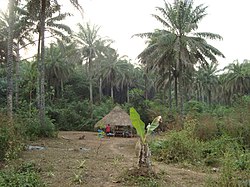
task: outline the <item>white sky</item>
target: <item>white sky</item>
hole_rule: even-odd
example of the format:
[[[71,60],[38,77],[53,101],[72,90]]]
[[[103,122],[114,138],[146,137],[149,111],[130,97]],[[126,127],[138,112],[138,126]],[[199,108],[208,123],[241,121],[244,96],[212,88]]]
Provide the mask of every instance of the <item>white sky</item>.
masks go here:
[[[84,20],[82,20],[80,14],[69,4],[69,0],[58,0],[59,3],[63,4],[63,11],[67,11],[75,14],[75,16],[68,18],[66,23],[70,25],[73,30],[77,32],[76,25],[78,22],[84,23],[89,22],[101,26],[100,32],[101,36],[107,36],[115,41],[113,47],[117,49],[120,55],[127,55],[132,61],[136,61],[136,57],[145,48],[144,39],[138,38],[131,38],[132,35],[137,33],[150,32],[157,28],[162,29],[162,25],[155,20],[150,14],[158,14],[155,9],[156,6],[163,6],[164,4],[163,0],[79,0],[84,9]],[[224,38],[223,41],[208,41],[214,46],[224,53],[226,57],[225,59],[219,58],[219,67],[223,67],[237,59],[241,62],[244,59],[250,59],[250,53],[249,49],[250,41],[250,33],[249,17],[250,0],[194,0],[195,4],[204,4],[208,6],[207,11],[208,15],[203,19],[199,26],[199,31],[213,32],[219,34]],[[8,0],[0,0],[0,8],[2,9],[7,6]],[[166,2],[173,2],[173,0],[166,0]]]
[[[150,32],[157,28],[162,28],[162,25],[155,20],[150,14],[159,14],[155,9],[156,6],[163,7],[164,3],[163,0],[79,0],[84,9],[84,22],[90,21],[93,24],[101,26],[100,34],[103,36],[107,36],[116,41],[114,47],[118,49],[120,55],[127,55],[134,61],[136,57],[145,47],[144,40],[139,38],[130,38],[133,34],[145,32]],[[199,26],[199,31],[213,32],[219,34],[223,37],[223,41],[208,41],[214,46],[220,50],[226,57],[225,59],[219,58],[219,67],[223,67],[237,59],[241,62],[244,59],[250,59],[250,53],[249,49],[250,41],[250,27],[249,22],[250,14],[249,16],[250,0],[194,0],[195,5],[204,4],[208,6],[207,11],[208,15],[203,19]],[[71,24],[78,22],[82,22],[79,17],[69,18]],[[166,2],[173,2],[173,0],[166,0]]]

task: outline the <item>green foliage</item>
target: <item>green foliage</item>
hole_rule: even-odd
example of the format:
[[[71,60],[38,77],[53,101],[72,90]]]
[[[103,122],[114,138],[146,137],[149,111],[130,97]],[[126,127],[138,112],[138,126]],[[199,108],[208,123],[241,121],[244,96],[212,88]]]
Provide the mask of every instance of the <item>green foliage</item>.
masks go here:
[[[147,129],[147,135],[146,133],[147,136],[153,133],[153,132],[159,125],[160,120],[161,122],[161,116],[156,117],[154,120],[153,120],[151,124],[148,124]]]
[[[19,167],[17,168],[11,169],[4,171],[0,171],[0,186],[3,187],[17,187],[15,186],[22,187],[41,187],[45,186],[45,184],[41,182],[40,178],[38,174],[38,169],[31,163],[26,163],[28,164],[23,164]]]
[[[135,128],[137,132],[137,133],[140,137],[142,142],[145,143],[146,141],[147,136],[148,136],[159,126],[159,122],[161,122],[161,116],[156,117],[152,122],[151,124],[149,123],[147,127],[147,131],[145,135],[145,124],[140,118],[140,116],[134,108],[132,108],[134,107],[130,108],[130,117],[132,124]]]
[[[12,159],[18,157],[20,152],[23,150],[23,138],[20,133],[19,128],[18,128],[15,123],[14,125],[10,123],[9,124],[7,116],[6,116],[0,113],[0,156],[0,161]]]
[[[137,133],[140,137],[143,142],[145,142],[145,124],[140,118],[140,116],[134,108],[132,108],[134,107],[130,108],[130,117],[132,124],[135,128],[137,132]]]
[[[25,140],[31,140],[35,139],[39,137],[54,137],[58,134],[57,133],[53,124],[48,118],[46,118],[46,122],[44,127],[42,127],[39,123],[38,119],[36,116],[30,117],[26,117],[26,116],[22,114],[18,115],[14,118],[13,124],[9,123],[6,116],[0,113],[0,150],[1,148],[0,155],[0,161],[13,159],[18,157],[20,153],[24,148],[24,144]]]
[[[198,139],[196,135],[196,128],[198,121],[194,119],[186,119],[183,130],[179,131],[171,131],[167,133],[165,137],[161,140],[152,141],[150,146],[152,151],[153,155],[157,160],[162,161],[169,163],[190,163],[196,165],[203,165],[217,167],[230,167],[233,173],[237,172],[248,173],[250,170],[250,164],[249,157],[250,159],[250,154],[249,150],[245,148],[239,140],[239,138],[233,137],[226,134],[214,136],[212,139],[208,139],[205,141]],[[225,169],[224,174],[229,169]],[[230,166],[227,165],[230,164]]]
[[[187,101],[189,102],[185,103],[185,109],[186,113],[202,113],[204,111],[205,107],[203,103],[193,100],[190,100],[192,101]]]
[[[172,131],[164,138],[165,139],[160,141],[152,142],[150,146],[153,155],[157,160],[166,162],[167,163],[175,163],[182,162],[186,161],[193,164],[197,164],[200,160],[201,151],[202,143],[195,139],[191,137],[189,132],[185,130],[177,132],[178,131]]]
[[[160,181],[162,180],[153,176],[148,177],[142,176],[141,177],[139,173],[133,173],[136,171],[125,171],[121,176],[123,183],[124,186],[130,186],[147,187],[156,187],[165,186],[167,185],[162,185],[163,181]]]
[[[82,126],[85,122],[86,117],[88,117],[88,102],[89,101],[85,100],[82,102],[78,101],[70,102],[71,103],[63,102],[62,100],[61,104],[54,105],[54,106],[49,108],[48,111],[48,115],[49,115],[51,119],[53,119],[58,130],[80,130]]]
[[[94,126],[94,124],[110,112],[113,107],[113,103],[110,99],[106,99],[106,100],[97,105],[97,104],[93,106],[93,119],[90,118],[90,114],[89,101],[87,100],[81,101],[83,102],[78,101],[74,101],[70,102],[60,101],[62,103],[58,104],[52,106],[54,107],[49,107],[48,111],[48,115],[49,115],[51,119],[53,119],[57,129],[62,130],[93,130]]]
[[[57,130],[56,132],[55,126],[50,119],[46,117],[45,120],[45,125],[43,126],[41,126],[39,121],[38,116],[36,113],[34,113],[30,116],[26,114],[28,113],[25,113],[17,115],[16,121],[16,125],[19,130],[19,131],[25,139],[29,139],[33,140],[39,137],[55,137],[57,134]]]

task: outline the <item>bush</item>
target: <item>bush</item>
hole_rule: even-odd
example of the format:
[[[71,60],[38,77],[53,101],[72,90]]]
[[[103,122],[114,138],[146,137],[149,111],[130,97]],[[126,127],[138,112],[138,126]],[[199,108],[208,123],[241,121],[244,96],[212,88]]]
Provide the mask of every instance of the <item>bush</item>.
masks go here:
[[[175,163],[182,162],[186,161],[190,163],[195,164],[200,160],[201,156],[201,151],[202,143],[198,141],[198,140],[191,137],[189,132],[185,130],[183,130],[178,132],[176,131],[172,131],[167,134],[169,135],[166,135],[165,139],[160,141],[152,142],[150,146],[153,154],[157,160],[163,161],[167,163]]]
[[[6,116],[0,113],[0,156],[0,161],[9,160],[7,159],[17,158],[19,154],[23,149],[23,139],[18,128],[17,127],[15,123],[14,124],[9,123]]]
[[[185,102],[184,108],[186,112],[184,113],[202,113],[205,109],[205,105],[202,103],[198,101],[192,100],[190,102],[189,100],[186,104]]]
[[[22,164],[19,168],[11,169],[5,171],[1,171],[0,174],[0,186],[3,187],[16,187],[14,186],[23,187],[41,187],[45,186],[41,181],[38,175],[38,171],[32,163],[28,163],[26,164]]]
[[[48,108],[48,115],[49,115],[51,119],[53,119],[58,130],[79,130],[84,123],[86,119],[86,118],[90,117],[89,114],[89,104],[87,100],[86,100],[82,102],[79,102],[81,101],[68,103],[63,102],[54,106]]]
[[[57,133],[53,124],[47,117],[45,120],[45,126],[41,127],[37,118],[38,117],[25,117],[24,115],[20,115],[15,117],[12,124],[7,121],[8,117],[0,113],[0,161],[12,159],[18,157],[20,152],[23,150],[25,140],[32,140],[37,138],[38,137],[52,137],[56,136]]]

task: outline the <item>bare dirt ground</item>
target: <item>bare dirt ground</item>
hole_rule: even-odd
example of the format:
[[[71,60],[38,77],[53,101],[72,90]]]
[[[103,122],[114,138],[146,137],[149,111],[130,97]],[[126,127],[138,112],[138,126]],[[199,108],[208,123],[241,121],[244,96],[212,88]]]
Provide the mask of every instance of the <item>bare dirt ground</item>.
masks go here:
[[[27,150],[22,154],[21,161],[28,162],[33,162],[41,169],[40,173],[43,181],[49,186],[54,187],[72,187],[76,186],[97,187],[117,187],[126,186],[126,183],[120,177],[123,173],[136,165],[137,160],[135,154],[134,148],[137,138],[123,138],[113,137],[109,138],[105,137],[100,140],[95,132],[60,132],[58,138],[50,139],[41,139],[30,143],[30,145],[37,146],[44,146],[45,150]],[[205,181],[210,176],[204,173],[164,164],[153,161],[154,168],[157,173],[161,173],[161,177],[163,182],[163,186],[186,186],[203,186]],[[84,135],[84,139],[78,139]],[[137,186],[136,184],[131,186]]]

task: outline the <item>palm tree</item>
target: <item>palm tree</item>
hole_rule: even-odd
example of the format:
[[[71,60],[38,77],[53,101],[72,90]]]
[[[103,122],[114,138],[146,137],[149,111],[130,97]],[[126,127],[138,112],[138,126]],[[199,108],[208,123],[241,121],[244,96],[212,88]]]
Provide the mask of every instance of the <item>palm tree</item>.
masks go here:
[[[78,23],[79,31],[75,36],[76,41],[79,47],[80,53],[81,51],[83,61],[85,61],[86,72],[87,72],[89,80],[89,95],[90,103],[91,117],[92,117],[93,97],[93,84],[94,76],[95,60],[101,52],[106,44],[107,44],[108,46],[111,41],[108,39],[104,39],[100,37],[98,33],[100,28],[95,25],[91,26],[88,22],[85,27],[81,24],[79,24]]]
[[[219,72],[218,68],[217,70],[218,64],[212,63],[210,64],[204,64],[200,67],[199,68],[196,74],[197,75],[195,83],[196,83],[197,92],[200,93],[197,95],[207,95],[207,100],[210,107],[212,103],[212,93],[215,93],[217,87],[219,82],[217,74]],[[203,93],[204,92],[206,93]]]
[[[57,40],[57,43],[51,43],[49,48],[46,49],[45,60],[45,71],[46,79],[48,83],[48,88],[53,87],[54,92],[55,90],[55,94],[54,96],[58,98],[63,96],[63,94],[64,82],[68,79],[70,75],[73,71],[73,69],[76,63],[75,53],[72,52],[75,51],[73,44],[67,45],[62,41]]]
[[[156,36],[159,38],[158,47],[162,43],[164,43],[164,48],[158,49],[154,44],[151,46],[161,54],[167,54],[171,56],[172,63],[175,70],[176,77],[178,77],[179,92],[180,100],[180,112],[183,116],[183,91],[185,86],[183,83],[183,75],[187,72],[186,69],[190,66],[192,66],[197,63],[207,63],[207,59],[217,62],[216,55],[224,57],[224,55],[217,49],[211,45],[206,42],[206,39],[223,39],[220,35],[207,32],[195,32],[198,28],[198,23],[207,15],[206,12],[207,7],[201,5],[194,7],[192,0],[175,0],[173,4],[168,3],[164,2],[164,8],[160,7],[155,8],[161,13],[161,16],[157,15],[153,15],[158,21],[162,23],[165,28],[166,29],[161,31],[159,36]],[[138,36],[144,37],[152,39],[153,33],[144,33]]]
[[[230,64],[223,69],[226,70],[227,70],[226,79],[226,87],[231,96],[235,94],[240,95],[246,94],[249,93],[250,79],[250,64],[246,59],[243,63],[239,63],[239,62],[237,59],[235,62]]]
[[[38,66],[39,75],[38,82],[38,103],[40,122],[43,127],[45,124],[45,90],[44,86],[45,80],[45,62],[44,64],[45,58],[45,32],[46,16],[49,15],[48,17],[52,17],[53,11],[51,13],[50,9],[52,6],[52,11],[54,7],[56,10],[60,10],[60,7],[57,1],[53,1],[55,6],[53,7],[50,0],[29,0],[29,9],[31,14],[33,14],[33,18],[40,18],[38,19],[39,21],[37,27],[39,35],[38,44],[38,54],[37,52]],[[80,10],[82,10],[81,6],[79,5],[78,0],[70,0],[70,2]],[[48,26],[50,23],[52,22],[48,22]],[[59,33],[55,31],[57,34]],[[45,11],[48,10],[47,12]]]
[[[114,90],[115,86],[117,89],[119,86],[119,84],[123,84],[125,73],[128,68],[128,64],[126,60],[122,59],[122,56],[120,59],[118,54],[114,49],[110,48],[110,50],[111,50],[109,55],[103,62],[102,70],[101,71],[103,75],[104,80],[105,84],[110,86],[110,95],[113,102],[114,100]]]
[[[27,47],[27,42],[30,44],[35,43],[31,41],[32,39],[32,34],[31,34],[33,23],[27,20],[29,19],[28,14],[24,7],[20,8],[17,6],[18,4],[14,7],[15,9],[15,19],[13,27],[14,28],[13,35],[13,44],[14,48],[15,56],[16,57],[14,61],[15,62],[14,67],[15,67],[14,71],[15,79],[14,84],[15,82],[15,105],[16,109],[18,108],[19,86],[19,78],[20,80],[19,74],[20,54],[20,48],[24,48]],[[4,32],[8,33],[7,29],[9,26],[9,18],[7,14],[8,13],[0,12],[0,21],[2,26],[2,30],[3,34]]]

